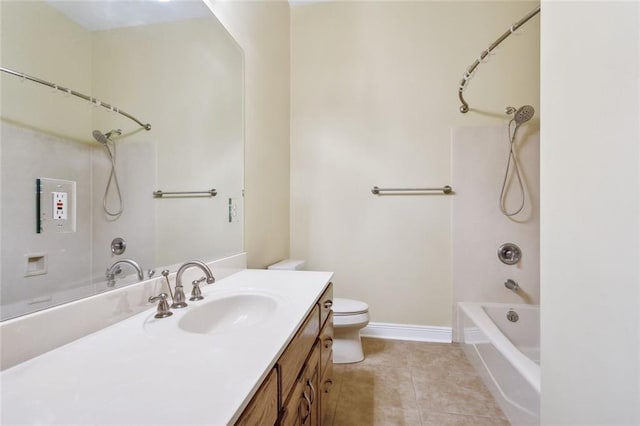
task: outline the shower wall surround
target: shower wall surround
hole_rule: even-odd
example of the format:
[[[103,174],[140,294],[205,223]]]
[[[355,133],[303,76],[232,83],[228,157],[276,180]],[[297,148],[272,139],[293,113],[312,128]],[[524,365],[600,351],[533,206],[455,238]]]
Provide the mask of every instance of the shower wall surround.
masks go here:
[[[90,146],[5,123],[0,121],[1,148],[2,152],[0,174],[2,185],[2,245],[1,282],[13,284],[0,286],[3,316],[12,316],[24,311],[26,305],[36,306],[70,300],[92,294],[91,273],[91,252],[87,249],[91,242],[91,159],[93,150]],[[76,181],[76,233],[56,233],[46,226],[42,234],[36,234],[36,182],[34,177],[53,178]],[[46,254],[47,274],[25,277],[28,255]],[[55,286],[55,293],[49,290]],[[19,205],[24,208],[12,208]]]
[[[527,303],[540,304],[540,284],[539,253],[540,249],[539,190],[540,165],[539,160],[539,124],[535,121],[524,124],[519,130],[514,146],[525,188],[526,202],[522,212],[510,218],[503,215],[499,208],[500,191],[504,176],[509,150],[507,123],[509,117],[505,116],[504,125],[487,127],[461,127],[452,129],[452,184],[456,191],[452,207],[452,260],[454,312],[459,301],[480,302]],[[498,259],[497,252],[499,246],[508,242],[515,243],[522,251],[522,259],[516,265],[505,265]],[[507,205],[510,210],[520,205],[520,195],[514,176],[510,174],[507,187]],[[520,287],[518,294],[504,287],[506,279],[513,279]],[[456,318],[454,314],[454,334]]]
[[[132,257],[141,265],[155,265],[155,253],[148,247],[155,247],[155,211],[152,198],[148,196],[155,186],[155,161],[140,162],[138,158],[155,158],[155,145],[146,143],[132,143],[119,146],[117,171],[121,180],[128,183],[123,195],[127,210],[117,222],[105,221],[102,209],[102,198],[111,167],[102,147],[81,143],[6,123],[0,122],[2,146],[1,180],[3,184],[2,233],[2,282],[13,284],[0,286],[0,293],[3,304],[3,317],[11,317],[23,313],[26,305],[36,308],[61,303],[107,290],[104,271],[115,259],[110,250],[110,243],[114,236],[126,235],[127,246],[126,257]],[[35,184],[34,176],[67,180],[76,182],[76,231],[72,233],[59,233],[52,231],[50,224],[45,224],[43,233],[36,233]],[[28,255],[46,254],[46,274],[26,277]],[[124,270],[124,275],[131,276],[117,281],[117,286],[136,282],[134,270]],[[11,206],[25,206],[19,210]]]

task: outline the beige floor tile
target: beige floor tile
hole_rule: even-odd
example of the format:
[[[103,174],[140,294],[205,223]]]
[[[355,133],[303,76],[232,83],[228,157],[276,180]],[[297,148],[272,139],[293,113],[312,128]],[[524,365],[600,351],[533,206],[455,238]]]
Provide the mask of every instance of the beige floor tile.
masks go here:
[[[510,424],[507,420],[499,418],[495,418],[442,413],[433,413],[423,411],[421,412],[422,418],[422,426],[509,426]]]
[[[374,405],[378,407],[396,407],[417,408],[415,393],[410,372],[406,367],[390,367],[360,365],[351,367],[345,371],[341,388],[338,405],[345,404],[354,407],[361,405]]]
[[[426,375],[443,374],[476,375],[475,371],[466,358],[463,351],[456,344],[436,344],[424,343],[420,346],[416,346],[407,356],[407,362],[416,373],[422,373]]]
[[[339,425],[357,426],[378,425],[423,425],[500,426],[509,424],[490,394],[469,363],[459,345],[363,338],[363,348],[365,352],[365,360],[359,363],[334,365],[334,391],[331,397],[333,423],[325,423],[324,426]]]
[[[375,407],[371,406],[366,409],[354,409],[344,406],[339,406],[333,426],[415,426],[421,424],[419,411],[415,408],[411,409],[388,407]]]
[[[480,379],[474,375],[462,375],[451,374],[438,377],[427,377],[418,375],[413,377],[418,405],[431,411],[455,414],[472,415],[504,418],[503,414],[493,398]]]
[[[406,363],[407,354],[411,352],[411,348],[406,343],[408,342],[381,339],[363,338],[362,341],[365,359],[362,363],[346,364],[349,365],[359,365],[363,364],[368,365],[384,365],[388,366],[398,365],[402,365]]]

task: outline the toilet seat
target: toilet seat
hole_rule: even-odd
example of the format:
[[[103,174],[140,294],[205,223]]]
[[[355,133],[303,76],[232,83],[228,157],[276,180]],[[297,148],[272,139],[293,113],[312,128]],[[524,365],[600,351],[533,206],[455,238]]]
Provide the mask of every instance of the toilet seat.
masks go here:
[[[338,298],[334,298],[332,307],[334,316],[343,316],[364,314],[368,313],[369,307],[367,303],[361,301],[350,299]]]

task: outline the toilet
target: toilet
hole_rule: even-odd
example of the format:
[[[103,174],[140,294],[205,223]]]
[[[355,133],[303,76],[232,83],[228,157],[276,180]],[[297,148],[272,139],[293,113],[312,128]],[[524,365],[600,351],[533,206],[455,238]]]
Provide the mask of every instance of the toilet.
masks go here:
[[[333,313],[334,332],[333,353],[333,362],[338,364],[351,363],[355,363],[364,360],[364,353],[362,347],[360,335],[360,330],[369,324],[369,318],[368,305],[364,302],[356,300],[340,298],[334,298],[332,307]],[[271,270],[302,270],[306,261],[287,259],[267,267]]]

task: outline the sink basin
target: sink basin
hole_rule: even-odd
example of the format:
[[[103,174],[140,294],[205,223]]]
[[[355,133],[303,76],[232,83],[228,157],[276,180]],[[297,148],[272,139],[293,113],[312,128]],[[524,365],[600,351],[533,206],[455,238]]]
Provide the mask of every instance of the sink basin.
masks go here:
[[[191,309],[178,321],[178,327],[187,332],[202,334],[220,333],[238,331],[265,322],[276,313],[278,304],[277,299],[269,295],[259,294],[234,294],[217,298],[198,306],[192,304],[186,309]]]

